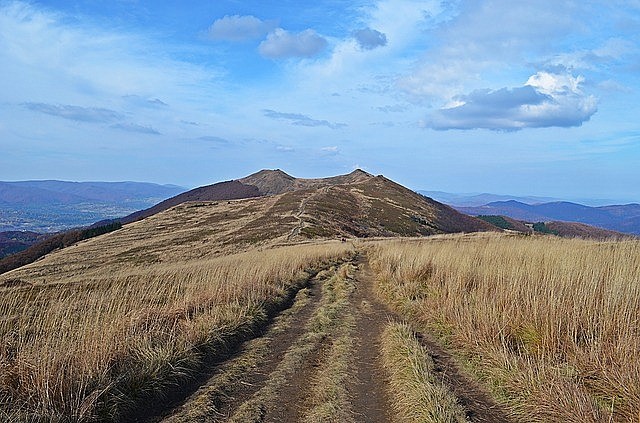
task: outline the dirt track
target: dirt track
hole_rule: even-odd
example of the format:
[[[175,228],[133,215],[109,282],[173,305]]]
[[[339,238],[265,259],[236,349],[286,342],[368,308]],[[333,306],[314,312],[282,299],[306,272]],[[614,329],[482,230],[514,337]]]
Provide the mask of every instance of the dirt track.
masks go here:
[[[245,343],[235,355],[214,369],[211,378],[179,406],[165,411],[164,417],[146,421],[181,422],[220,422],[225,421],[254,422],[339,421],[368,422],[393,422],[393,410],[380,355],[380,337],[385,325],[396,317],[379,302],[373,291],[374,278],[365,255],[359,255],[353,262],[320,274],[310,282],[308,288],[299,292],[292,307],[275,318],[263,335]],[[442,379],[457,396],[470,421],[485,422],[508,421],[505,413],[474,383],[468,380],[445,351],[426,337],[419,335],[422,343],[437,364]],[[340,279],[335,275],[344,275],[344,282]]]

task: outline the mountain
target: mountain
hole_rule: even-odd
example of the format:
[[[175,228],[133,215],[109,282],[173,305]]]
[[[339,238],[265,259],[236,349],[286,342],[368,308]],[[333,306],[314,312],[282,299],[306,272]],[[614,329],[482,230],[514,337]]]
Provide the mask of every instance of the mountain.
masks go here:
[[[474,194],[473,193],[463,194],[450,193],[441,191],[434,191],[418,190],[417,192],[426,196],[455,207],[475,207],[485,205],[492,202],[513,200],[527,204],[535,204],[548,202],[559,201],[559,199],[548,197],[524,196],[502,195],[486,193]]]
[[[463,214],[448,206],[416,193],[380,175],[374,176],[360,170],[341,176],[318,179],[295,178],[279,170],[264,170],[242,179],[222,182],[193,189],[161,202],[155,206],[116,220],[113,225],[125,224],[123,228],[114,231],[110,236],[118,237],[123,233],[136,233],[122,242],[120,254],[128,255],[129,249],[145,257],[135,260],[147,260],[149,254],[135,246],[141,238],[149,246],[156,242],[169,246],[178,243],[191,249],[182,253],[189,256],[200,254],[205,256],[211,252],[241,249],[248,245],[320,238],[417,236],[461,232],[498,231],[496,227],[482,220]],[[73,244],[84,237],[73,236],[67,243],[62,235],[54,240],[36,244],[16,257],[8,257],[0,261],[0,268],[9,270],[33,261],[50,251],[52,246],[65,246]],[[107,226],[94,225],[98,231]]]
[[[284,221],[276,216],[265,220],[256,219],[266,233],[279,234],[277,226],[282,226],[284,222],[300,222],[297,235],[312,237],[326,236],[330,237],[351,236],[363,237],[380,236],[407,236],[457,232],[469,232],[495,230],[493,226],[460,213],[450,207],[418,194],[381,176],[375,176],[358,169],[346,175],[324,178],[311,179],[295,178],[276,168],[276,170],[263,170],[238,180],[228,181],[197,188],[166,200],[149,209],[138,212],[121,219],[121,223],[130,223],[156,214],[186,202],[219,201],[274,196],[278,198],[273,208]]]
[[[24,204],[28,201],[31,206],[55,203],[74,204],[88,202],[115,203],[119,202],[140,203],[147,203],[151,201],[157,201],[178,194],[186,189],[173,185],[160,185],[151,183],[131,182],[74,182],[51,180],[36,181],[0,182],[0,202],[11,204]]]
[[[599,228],[581,223],[571,222],[554,221],[550,222],[546,222],[545,225],[549,230],[561,237],[574,238],[585,238],[605,240],[620,240],[633,238],[633,236],[631,235],[615,231]]]
[[[594,207],[625,203],[625,201],[609,199],[585,198],[564,198],[562,199],[550,197],[505,195],[486,193],[452,193],[440,191],[436,191],[418,190],[417,192],[430,197],[436,200],[455,207],[475,207],[485,205],[492,202],[507,201],[512,200],[531,205],[536,204],[565,201],[582,204]]]
[[[95,221],[120,217],[150,206],[184,191],[184,188],[172,185],[160,185],[148,183],[128,182],[73,182],[50,180],[39,181],[0,182],[0,231],[24,230],[38,232],[54,232],[80,226],[90,225]]]
[[[6,182],[0,182],[0,205],[5,206],[44,206],[64,204],[76,204],[87,200],[79,196],[69,193],[63,193],[51,191],[40,187],[26,187],[22,186],[18,183]]]
[[[527,204],[517,201],[516,200],[493,202],[482,206],[474,207],[456,207],[457,210],[470,215],[501,215],[508,216],[514,219],[532,222],[539,222],[560,221],[581,223],[615,231],[634,234],[640,234],[640,204],[632,204],[594,207],[568,202],[554,202],[538,204]]]

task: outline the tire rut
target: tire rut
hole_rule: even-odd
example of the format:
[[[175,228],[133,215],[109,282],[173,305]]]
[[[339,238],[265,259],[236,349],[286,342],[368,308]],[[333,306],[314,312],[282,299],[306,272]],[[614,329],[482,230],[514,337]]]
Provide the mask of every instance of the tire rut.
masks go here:
[[[386,388],[386,375],[380,359],[380,340],[385,324],[389,321],[390,316],[385,307],[377,300],[373,291],[374,278],[366,256],[361,255],[355,260],[359,270],[356,276],[357,286],[353,300],[358,309],[355,334],[357,346],[354,352],[354,360],[356,367],[356,380],[353,387],[353,409],[356,421],[367,422],[387,422],[392,420],[391,407]]]
[[[307,302],[298,310],[293,310],[300,299],[300,295],[305,293],[304,289],[299,291],[292,307],[280,313],[267,328],[263,335],[247,342],[236,354],[218,366],[213,372],[213,376],[205,383],[183,404],[161,419],[147,420],[147,423],[158,421],[165,423],[172,423],[196,421],[207,422],[226,421],[238,406],[255,394],[266,382],[270,374],[276,367],[292,344],[304,333],[304,327],[319,305],[322,295],[322,284],[321,275],[317,275],[307,283]],[[233,371],[234,367],[241,369]],[[224,375],[232,372],[231,376]]]

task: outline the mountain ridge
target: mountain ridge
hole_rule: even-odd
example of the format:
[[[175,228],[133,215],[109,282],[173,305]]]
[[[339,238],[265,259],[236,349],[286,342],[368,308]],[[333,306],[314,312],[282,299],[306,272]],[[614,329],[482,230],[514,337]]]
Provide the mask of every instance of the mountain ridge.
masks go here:
[[[292,200],[299,201],[299,193],[308,193],[312,202],[318,208],[318,214],[325,226],[331,226],[335,223],[332,219],[340,222],[341,228],[332,232],[333,236],[358,236],[425,235],[434,233],[488,231],[497,229],[491,225],[478,219],[470,218],[450,207],[415,192],[380,175],[374,176],[360,169],[356,169],[347,174],[321,178],[296,178],[279,169],[263,169],[246,177],[199,187],[166,200],[148,209],[134,213],[120,220],[124,224],[131,223],[164,211],[183,203],[197,201],[224,201],[285,195],[290,194]],[[331,232],[319,224],[311,224],[306,230],[307,234],[327,234]],[[369,193],[368,200],[351,189]],[[382,228],[379,224],[385,225],[385,219],[391,222],[390,227]],[[353,216],[360,214],[365,216],[361,222]],[[376,203],[373,211],[369,206],[368,202]],[[420,211],[429,212],[429,216],[420,215]],[[374,225],[366,219],[377,219]],[[313,202],[322,199],[323,205]],[[394,197],[392,201],[383,195]],[[380,201],[381,197],[391,201]],[[340,207],[348,203],[346,209]],[[302,210],[298,210],[299,215],[303,214]],[[413,210],[412,214],[406,210]]]
[[[557,221],[581,223],[614,231],[640,235],[640,204],[635,203],[594,207],[566,201],[561,201],[531,205],[513,200],[489,203],[485,205],[476,207],[454,207],[459,211],[473,216],[482,215],[504,215],[514,219],[535,222],[544,222]]]

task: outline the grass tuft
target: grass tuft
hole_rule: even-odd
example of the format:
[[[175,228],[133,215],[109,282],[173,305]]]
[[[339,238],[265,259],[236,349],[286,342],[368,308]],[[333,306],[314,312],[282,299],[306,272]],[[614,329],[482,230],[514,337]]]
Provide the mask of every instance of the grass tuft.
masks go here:
[[[382,335],[382,355],[385,368],[390,375],[390,389],[392,393],[393,405],[397,420],[401,422],[416,422],[429,423],[467,422],[464,410],[457,401],[455,395],[439,380],[434,372],[434,362],[427,352],[422,346],[408,325],[399,323],[388,323]]]

